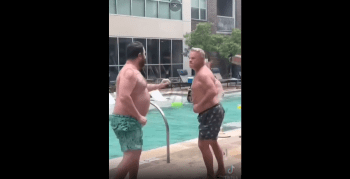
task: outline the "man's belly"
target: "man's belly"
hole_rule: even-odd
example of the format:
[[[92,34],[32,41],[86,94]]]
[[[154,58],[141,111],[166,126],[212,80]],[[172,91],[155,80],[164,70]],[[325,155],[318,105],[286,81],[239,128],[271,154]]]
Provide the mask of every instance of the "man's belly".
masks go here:
[[[132,95],[131,97],[136,109],[142,116],[146,116],[149,110],[150,102],[150,97],[147,91],[146,93],[142,92],[141,94]],[[126,115],[130,115],[131,116],[136,117],[135,114],[131,114],[127,108],[128,105],[126,105],[122,103],[117,99],[114,110],[114,114]]]
[[[149,110],[150,102],[150,96],[147,91],[147,93],[136,95],[139,97],[135,97],[133,98],[134,102],[135,105],[137,109],[142,116],[146,116]]]
[[[211,99],[205,99],[207,102],[198,106],[199,113],[200,113],[210,108],[219,103],[219,101],[216,97],[216,96]],[[201,100],[205,100],[203,98],[205,94],[203,93],[205,92],[200,89],[193,89],[192,94],[193,92],[192,96],[193,100],[193,104],[198,104]]]
[[[198,110],[199,112],[197,113],[201,113],[206,110],[211,108],[217,104],[219,103],[219,101],[215,99],[211,100],[207,103],[203,104],[202,106],[198,106]]]

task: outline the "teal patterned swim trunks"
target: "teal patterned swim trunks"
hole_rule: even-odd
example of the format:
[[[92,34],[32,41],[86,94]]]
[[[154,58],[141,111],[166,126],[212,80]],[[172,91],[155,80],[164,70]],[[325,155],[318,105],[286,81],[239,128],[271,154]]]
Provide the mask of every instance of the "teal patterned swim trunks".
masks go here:
[[[121,146],[121,151],[124,152],[131,150],[142,150],[143,140],[142,138],[143,134],[142,127],[140,123],[134,118],[130,116],[113,114],[109,116],[109,120],[111,121],[111,126],[117,137]]]

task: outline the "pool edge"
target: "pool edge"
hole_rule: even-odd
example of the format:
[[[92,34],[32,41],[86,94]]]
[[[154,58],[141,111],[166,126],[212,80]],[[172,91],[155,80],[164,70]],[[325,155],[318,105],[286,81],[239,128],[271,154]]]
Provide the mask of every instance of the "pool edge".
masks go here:
[[[163,146],[157,148],[148,150],[146,151],[142,151],[140,159],[140,165],[144,163],[144,161],[152,158],[156,158],[156,159],[165,155],[166,155],[166,147],[168,146]],[[181,142],[170,144],[170,159],[172,153],[179,152],[193,147],[197,147],[198,143],[197,142],[198,138],[194,138],[196,139],[192,139]],[[235,137],[240,136],[241,134],[241,128],[236,128],[236,129],[225,131],[225,134],[230,136],[232,137],[226,138],[218,138],[218,141],[225,140]],[[109,159],[109,170],[115,169],[119,164],[121,161],[123,157],[119,157],[117,158]]]

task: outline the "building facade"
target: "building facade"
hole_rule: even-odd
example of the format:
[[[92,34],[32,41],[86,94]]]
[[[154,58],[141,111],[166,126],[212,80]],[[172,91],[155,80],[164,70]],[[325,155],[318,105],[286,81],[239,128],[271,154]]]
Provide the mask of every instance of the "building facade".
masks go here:
[[[191,0],[191,31],[195,30],[198,23],[205,22],[212,23],[212,34],[220,34],[231,35],[232,29],[236,28],[241,29],[241,0]],[[228,59],[223,59],[218,56],[214,54],[210,56],[212,61],[212,68],[219,68],[222,78],[230,78],[232,77],[237,78],[240,70],[240,66],[235,64],[230,63]],[[190,73],[194,74],[193,69]]]
[[[234,28],[240,28],[240,21],[235,17],[241,17],[237,13],[238,11],[236,5],[241,0],[109,0],[109,66],[110,84],[114,85],[119,72],[125,64],[126,60],[126,46],[133,41],[138,41],[143,44],[147,53],[147,61],[144,68],[141,73],[148,80],[153,80],[160,78],[178,77],[177,69],[186,69],[191,75],[195,75],[189,67],[189,61],[188,57],[183,55],[183,53],[187,47],[185,43],[184,35],[191,32],[199,22],[213,22],[212,33],[219,33],[228,34]],[[216,60],[218,65],[221,62]]]
[[[115,83],[117,75],[126,62],[126,46],[133,41],[138,41],[143,44],[147,53],[147,61],[144,68],[141,72],[146,79],[151,80],[161,78],[178,77],[177,69],[184,69],[190,71],[188,58],[182,54],[186,46],[184,43],[184,35],[191,32],[191,2],[187,0],[109,0],[109,64],[110,84]]]

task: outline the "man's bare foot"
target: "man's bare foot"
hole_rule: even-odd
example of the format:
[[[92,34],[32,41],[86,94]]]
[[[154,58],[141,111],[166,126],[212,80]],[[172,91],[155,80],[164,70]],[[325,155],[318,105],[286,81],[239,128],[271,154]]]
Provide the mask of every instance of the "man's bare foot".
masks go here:
[[[215,179],[216,178],[219,176],[225,176],[226,174],[224,169],[222,170],[218,170],[215,175]]]

